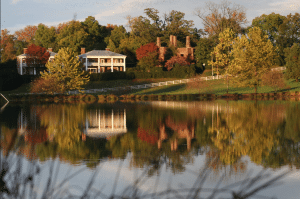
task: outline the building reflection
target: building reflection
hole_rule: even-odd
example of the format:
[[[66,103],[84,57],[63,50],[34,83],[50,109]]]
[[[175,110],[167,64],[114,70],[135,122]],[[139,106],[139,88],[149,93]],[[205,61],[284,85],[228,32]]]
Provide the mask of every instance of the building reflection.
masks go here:
[[[173,131],[175,135],[173,139],[170,142],[172,151],[176,151],[178,148],[178,139],[186,139],[187,143],[187,150],[190,150],[191,148],[191,142],[194,137],[195,139],[195,134],[194,125],[192,124],[188,124],[187,122],[177,123],[179,122],[175,123],[171,118],[172,117],[168,117],[163,125],[160,127],[159,132],[159,136],[157,144],[158,144],[158,149],[161,149],[162,143],[163,141],[168,139],[169,137],[167,131],[166,133],[166,128],[168,128]]]
[[[110,110],[92,109],[87,111],[85,124],[83,138],[81,139],[85,140],[85,136],[97,138],[104,138],[108,139],[113,136],[126,133],[127,132],[126,119],[126,109],[112,109]]]

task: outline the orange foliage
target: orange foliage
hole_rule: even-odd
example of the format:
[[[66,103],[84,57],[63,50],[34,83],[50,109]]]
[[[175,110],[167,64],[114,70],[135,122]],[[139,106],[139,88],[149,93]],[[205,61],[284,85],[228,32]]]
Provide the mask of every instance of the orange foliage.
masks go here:
[[[165,66],[168,71],[169,71],[176,65],[174,64],[179,64],[181,66],[186,66],[191,64],[185,59],[187,58],[180,56],[176,55],[178,56],[174,56],[165,63]]]
[[[29,46],[27,50],[27,55],[25,61],[28,66],[33,66],[33,65],[37,66],[41,66],[46,64],[49,59],[50,55],[46,48],[41,47],[34,44],[33,44]]]
[[[145,45],[143,45],[139,48],[136,50],[136,54],[137,60],[141,60],[142,58],[150,55],[150,53],[155,52],[159,53],[158,52],[158,48],[155,43],[149,43]]]
[[[30,43],[33,39],[35,35],[35,33],[38,27],[36,26],[31,26],[29,25],[25,27],[25,28],[15,32],[15,35],[18,41],[19,40],[24,41]]]
[[[154,132],[154,130],[152,129],[148,129],[140,127],[138,127],[137,135],[139,139],[143,141],[153,145],[157,143],[158,139],[158,132]]]

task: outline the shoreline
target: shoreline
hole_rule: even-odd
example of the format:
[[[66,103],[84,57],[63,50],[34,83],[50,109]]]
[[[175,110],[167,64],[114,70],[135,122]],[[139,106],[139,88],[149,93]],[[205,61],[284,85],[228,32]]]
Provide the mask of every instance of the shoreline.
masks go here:
[[[122,101],[124,102],[147,101],[201,101],[222,99],[225,100],[275,100],[296,101],[300,101],[300,92],[296,91],[294,92],[287,92],[267,93],[263,93],[237,94],[239,93],[231,94],[225,94],[221,95],[211,94],[177,94],[173,95],[169,94],[165,95],[156,95],[152,94],[144,95],[129,94],[121,95],[108,94],[104,95],[90,94],[78,94],[74,95],[56,94],[52,95],[42,94],[11,94],[4,96],[11,102],[36,102],[73,103],[98,103]]]

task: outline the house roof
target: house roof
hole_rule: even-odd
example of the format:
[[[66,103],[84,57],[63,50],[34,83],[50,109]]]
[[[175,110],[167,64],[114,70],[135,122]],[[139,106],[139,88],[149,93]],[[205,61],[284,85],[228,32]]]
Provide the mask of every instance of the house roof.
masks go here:
[[[50,57],[54,57],[57,53],[53,52],[49,52],[48,50],[46,51],[50,53]],[[20,55],[17,56],[25,56],[26,58],[26,54],[22,54]]]
[[[91,51],[90,51],[84,54],[79,55],[79,57],[102,57],[115,56],[119,56],[126,57],[126,55],[121,54],[110,51],[104,50],[93,50]]]

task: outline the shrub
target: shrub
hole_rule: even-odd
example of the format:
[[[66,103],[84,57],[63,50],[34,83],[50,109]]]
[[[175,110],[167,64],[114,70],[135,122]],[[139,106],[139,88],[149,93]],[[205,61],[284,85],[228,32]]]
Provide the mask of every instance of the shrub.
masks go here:
[[[170,71],[175,65],[176,64],[178,64],[180,66],[186,66],[191,64],[187,61],[185,57],[179,56],[173,56],[172,58],[165,63],[165,66],[166,70]]]

